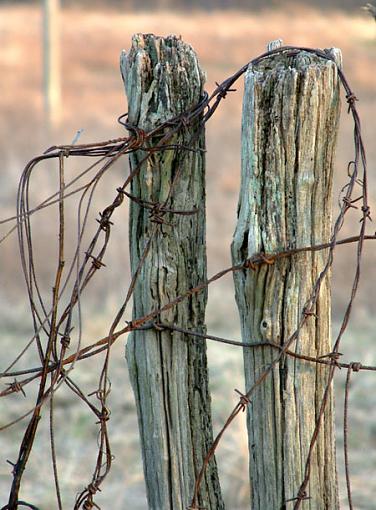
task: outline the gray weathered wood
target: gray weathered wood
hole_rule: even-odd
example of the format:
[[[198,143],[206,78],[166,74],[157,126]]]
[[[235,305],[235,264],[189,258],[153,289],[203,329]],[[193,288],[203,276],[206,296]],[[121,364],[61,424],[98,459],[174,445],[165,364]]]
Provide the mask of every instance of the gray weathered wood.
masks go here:
[[[149,508],[156,510],[186,510],[192,498],[195,477],[212,442],[212,430],[205,341],[176,332],[148,330],[133,333],[127,344],[127,360],[137,407]],[[198,214],[187,216],[167,214],[164,220],[173,224],[159,227],[135,287],[133,317],[141,317],[206,279],[205,218],[205,160],[203,151],[188,152],[183,162],[181,155],[169,150],[155,153],[132,183],[132,194],[147,201],[162,202],[167,198],[173,177],[181,165],[182,171],[168,205],[173,210],[199,210]],[[198,104],[203,91],[204,77],[192,48],[174,35],[163,38],[150,35],[134,35],[130,52],[121,56],[121,68],[128,98],[129,122],[146,131]],[[205,332],[204,317],[207,295],[201,292],[161,315],[161,321]],[[150,219],[150,211],[132,202],[130,208],[130,247],[132,272],[135,272],[145,245],[154,226]],[[202,487],[200,503],[209,509],[223,509],[215,461],[208,468]],[[168,143],[187,143],[193,132],[192,128],[188,128]],[[146,154],[140,151],[130,157],[131,170]],[[204,134],[193,143],[193,149],[204,149]],[[160,137],[152,141],[152,145],[158,143]]]
[[[339,114],[339,87],[336,65],[310,54],[301,51],[295,58],[277,54],[257,66],[250,67],[246,73],[242,131],[242,172],[237,224],[232,247],[233,260],[236,264],[260,252],[272,252],[327,242],[331,233],[332,182],[333,162]],[[253,395],[248,411],[248,424],[252,510],[282,510],[285,501],[296,496],[304,475],[306,457],[328,373],[328,367],[285,357]],[[283,344],[295,330],[313,285],[325,263],[327,251],[301,254],[250,270],[235,274],[236,297],[240,315],[243,341],[254,342],[268,340]],[[333,416],[333,397],[332,393],[312,460],[310,482],[308,488],[309,500],[303,502],[301,508],[313,510],[338,509]],[[310,316],[298,339],[292,346],[296,352],[316,357],[331,352],[330,280],[327,276],[322,286],[314,315]],[[276,356],[276,351],[268,347],[244,350],[246,387],[250,388],[260,374]],[[285,508],[293,508],[291,501]]]

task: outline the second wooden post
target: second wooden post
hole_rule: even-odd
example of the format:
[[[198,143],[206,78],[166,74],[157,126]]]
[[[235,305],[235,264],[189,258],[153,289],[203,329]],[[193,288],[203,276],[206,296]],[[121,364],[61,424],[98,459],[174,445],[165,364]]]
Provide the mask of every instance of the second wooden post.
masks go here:
[[[302,51],[295,55],[281,52],[248,69],[245,80],[242,134],[242,178],[239,202],[238,222],[232,248],[233,260],[236,265],[260,252],[270,253],[328,242],[331,234],[332,186],[333,162],[339,114],[339,86],[336,64],[307,52]],[[260,387],[254,392],[248,409],[249,461],[253,510],[277,510],[293,508],[300,485],[304,478],[307,455],[327,379],[329,367],[285,356],[275,367]],[[327,252],[306,252],[263,265],[254,271],[249,269],[235,274],[236,298],[240,314],[243,342],[272,342],[283,345],[296,329],[314,284],[325,264]],[[307,490],[309,498],[302,502],[301,509],[332,510],[338,508],[333,409],[333,397],[331,393],[310,466],[310,480]],[[331,335],[330,278],[325,277],[316,305],[308,317],[299,337],[290,347],[298,353],[316,357],[331,353]],[[250,388],[279,353],[271,347],[244,349],[246,389]]]

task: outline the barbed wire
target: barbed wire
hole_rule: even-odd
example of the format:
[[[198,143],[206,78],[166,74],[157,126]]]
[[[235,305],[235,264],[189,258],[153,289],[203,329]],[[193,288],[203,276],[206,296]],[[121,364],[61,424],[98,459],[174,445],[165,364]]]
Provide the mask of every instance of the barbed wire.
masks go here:
[[[8,502],[1,510],[14,509],[18,506],[36,507],[19,499],[19,491],[25,468],[35,440],[43,406],[49,403],[50,445],[58,510],[63,508],[58,475],[54,431],[54,394],[64,383],[96,416],[99,429],[96,465],[91,480],[78,496],[74,505],[75,509],[99,508],[93,499],[111,468],[113,458],[108,429],[110,411],[107,401],[111,388],[109,376],[109,363],[112,345],[119,337],[138,329],[167,329],[191,335],[204,341],[211,340],[254,350],[264,346],[272,347],[276,355],[251,387],[243,395],[238,389],[239,399],[208,451],[197,476],[190,506],[191,510],[198,509],[198,497],[205,470],[220,443],[222,436],[238,414],[246,409],[253,394],[285,355],[329,367],[327,379],[305,465],[304,476],[297,494],[289,500],[297,510],[308,497],[307,488],[310,477],[311,459],[329,397],[330,388],[336,369],[347,368],[347,377],[345,389],[344,434],[345,469],[349,504],[352,509],[352,500],[348,456],[348,401],[351,372],[376,371],[376,367],[354,362],[346,363],[340,362],[339,346],[350,317],[359,282],[363,245],[366,240],[376,240],[376,235],[366,235],[366,224],[371,219],[368,198],[366,160],[355,96],[342,70],[337,66],[338,73],[354,123],[354,159],[348,165],[348,181],[343,190],[339,214],[335,222],[329,243],[271,253],[258,253],[238,264],[224,269],[205,281],[145,315],[126,322],[126,326],[118,329],[130,300],[153,239],[167,221],[165,215],[195,215],[199,210],[175,210],[169,205],[181,173],[182,163],[202,129],[228,94],[235,91],[233,86],[249,67],[280,53],[293,58],[303,51],[334,62],[333,56],[329,51],[301,47],[285,46],[262,54],[248,63],[216,87],[210,97],[206,92],[199,103],[189,110],[147,132],[129,124],[126,113],[118,119],[130,135],[99,143],[54,146],[28,163],[21,175],[17,198],[17,215],[0,221],[0,225],[12,221],[16,223],[0,240],[0,244],[17,230],[21,262],[27,289],[34,331],[33,336],[12,363],[0,374],[0,378],[13,378],[0,393],[1,398],[17,392],[26,396],[25,388],[31,383],[39,381],[36,404],[27,412],[1,428],[3,430],[30,416],[16,462],[11,462],[13,479]],[[182,328],[178,325],[160,321],[161,313],[174,307],[183,300],[203,291],[211,284],[228,274],[240,271],[252,271],[262,265],[273,265],[276,260],[305,252],[327,250],[326,263],[314,284],[310,295],[303,307],[297,328],[282,346],[272,342],[244,343]],[[116,209],[123,206],[125,199],[137,202],[139,206],[148,210],[152,226],[137,267],[131,279],[126,296],[115,317],[106,336],[82,348],[82,321],[81,300],[90,282],[104,265],[104,258],[110,242],[113,224],[112,217]],[[333,263],[333,254],[336,246],[357,243],[356,263],[350,298],[331,352],[319,357],[295,353],[291,348],[314,309],[322,283]],[[59,241],[57,265],[52,293],[52,306],[47,306],[42,294],[36,273],[31,217],[41,210],[57,204],[59,217],[58,225]],[[178,151],[180,164],[175,173],[164,203],[143,201],[126,190],[138,173],[143,165],[156,151]],[[117,160],[135,151],[144,152],[143,158],[117,189],[114,199],[99,215],[97,228],[81,257],[82,246],[95,191],[100,181]],[[59,190],[35,207],[30,207],[30,182],[34,169],[44,160],[57,160],[59,172]],[[99,375],[98,388],[87,397],[69,375],[77,363],[103,352],[105,356]],[[78,205],[76,246],[70,266],[65,268],[65,201],[75,195],[79,195]],[[338,238],[345,216],[360,201],[361,218],[359,234],[342,240]],[[91,157],[99,159],[68,182],[65,182],[65,160],[70,157]],[[41,365],[18,371],[13,369],[33,344],[36,348]],[[173,144],[174,135],[191,126],[194,132],[188,144]],[[75,325],[77,339],[73,354],[66,355],[72,344],[72,332]],[[354,199],[352,195],[356,184],[361,186],[362,194]],[[70,291],[69,297],[62,311],[60,309],[62,298]],[[92,173],[90,180],[82,185],[78,182]],[[150,143],[156,136],[160,137],[157,145]],[[76,324],[73,315],[75,309],[77,313]],[[95,397],[97,402],[93,403],[89,397]]]

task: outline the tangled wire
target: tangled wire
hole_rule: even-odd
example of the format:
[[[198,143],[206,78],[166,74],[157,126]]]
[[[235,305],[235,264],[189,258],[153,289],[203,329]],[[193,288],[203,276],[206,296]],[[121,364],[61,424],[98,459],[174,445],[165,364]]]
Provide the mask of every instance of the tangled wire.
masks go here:
[[[366,235],[366,225],[370,218],[367,187],[366,160],[355,96],[340,68],[338,72],[354,123],[354,159],[348,165],[349,180],[345,188],[345,194],[329,243],[283,251],[271,254],[258,253],[239,264],[225,269],[163,305],[160,309],[154,310],[119,327],[150,247],[152,237],[158,231],[165,214],[193,214],[197,211],[177,211],[169,207],[169,200],[179,172],[175,176],[167,200],[161,204],[145,202],[131,195],[127,190],[131,182],[140,171],[141,166],[155,151],[172,150],[187,153],[191,150],[190,146],[173,145],[172,141],[175,135],[188,126],[194,126],[196,138],[227,94],[234,91],[233,86],[251,65],[255,65],[275,54],[296,55],[302,50],[327,60],[334,60],[329,52],[315,49],[286,46],[265,53],[248,63],[216,87],[212,95],[204,94],[199,103],[189,110],[147,132],[129,124],[125,114],[118,119],[128,132],[127,136],[99,143],[55,146],[29,162],[21,175],[17,198],[17,215],[0,223],[14,220],[15,224],[1,240],[5,240],[12,232],[17,231],[22,267],[27,287],[34,334],[22,351],[0,375],[2,379],[12,380],[0,393],[1,398],[19,392],[25,394],[25,387],[34,382],[38,385],[36,402],[29,411],[1,428],[3,430],[27,418],[28,424],[21,443],[17,460],[11,463],[13,479],[8,502],[1,510],[11,510],[21,506],[36,509],[33,505],[19,499],[21,481],[34,444],[43,406],[49,404],[53,468],[58,506],[63,508],[56,465],[56,454],[53,434],[54,422],[54,396],[63,383],[82,400],[98,420],[99,434],[96,466],[91,481],[76,499],[75,509],[99,508],[93,499],[111,468],[112,456],[108,426],[110,415],[107,399],[110,389],[108,371],[111,347],[118,338],[136,329],[165,328],[195,336],[239,346],[257,347],[249,344],[183,329],[176,325],[158,322],[161,312],[171,309],[190,296],[204,291],[210,284],[231,272],[249,270],[301,252],[328,249],[326,264],[313,286],[310,297],[304,308],[297,328],[282,346],[269,342],[265,344],[274,348],[276,353],[274,360],[261,374],[253,386],[244,394],[239,394],[239,400],[208,451],[196,480],[190,509],[198,509],[198,495],[205,470],[219,444],[224,433],[238,414],[246,408],[254,391],[261,385],[284,356],[290,356],[311,362],[328,365],[330,369],[306,460],[305,475],[294,501],[294,509],[300,508],[302,502],[309,497],[307,490],[310,474],[310,462],[328,399],[330,386],[337,368],[348,369],[345,393],[345,463],[349,505],[352,509],[352,502],[347,449],[347,433],[348,395],[351,373],[376,368],[358,363],[341,363],[339,350],[340,342],[349,320],[359,281],[363,244],[368,239],[376,239],[376,235]],[[153,224],[147,244],[131,280],[126,297],[111,325],[108,335],[82,348],[81,298],[92,279],[104,265],[104,259],[111,237],[114,210],[123,206],[125,199],[134,200],[150,211],[150,218]],[[289,348],[298,336],[317,299],[321,284],[331,267],[336,246],[347,243],[357,243],[357,256],[351,294],[333,350],[324,357],[316,358],[295,353]],[[55,204],[59,207],[59,250],[52,296],[52,306],[48,307],[43,299],[36,274],[31,217],[39,211]],[[82,257],[84,232],[88,223],[89,211],[97,185],[112,165],[122,157],[140,149],[145,154],[142,160],[118,188],[112,202],[99,214],[97,228]],[[29,191],[31,178],[36,167],[44,160],[56,160],[59,168],[59,190],[34,208],[30,207]],[[96,404],[90,401],[70,376],[77,363],[102,352],[106,353],[97,388],[93,394],[97,400]],[[80,227],[74,254],[69,267],[65,267],[65,200],[72,195],[79,195],[78,212]],[[339,240],[338,236],[346,213],[355,206],[355,201],[361,201],[361,219],[359,235]],[[69,182],[65,182],[64,164],[68,157],[94,157],[96,161]],[[15,365],[32,345],[36,348],[40,362],[38,366],[23,370],[14,370]],[[76,327],[77,343],[73,353],[68,355],[73,327]],[[356,183],[361,184],[362,194],[354,200],[352,194]],[[159,145],[150,147],[147,142],[157,135],[161,135]],[[61,297],[70,289],[69,299],[61,312]],[[95,172],[83,186],[79,181]],[[78,317],[75,324],[75,310]]]

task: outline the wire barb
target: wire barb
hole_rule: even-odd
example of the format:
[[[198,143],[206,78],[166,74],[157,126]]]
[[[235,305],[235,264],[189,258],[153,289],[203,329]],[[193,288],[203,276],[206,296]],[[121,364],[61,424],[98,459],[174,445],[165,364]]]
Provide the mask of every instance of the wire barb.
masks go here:
[[[241,407],[242,412],[244,412],[248,405],[251,404],[251,401],[246,394],[244,394],[237,389],[233,390],[238,394],[240,395],[239,404]]]

